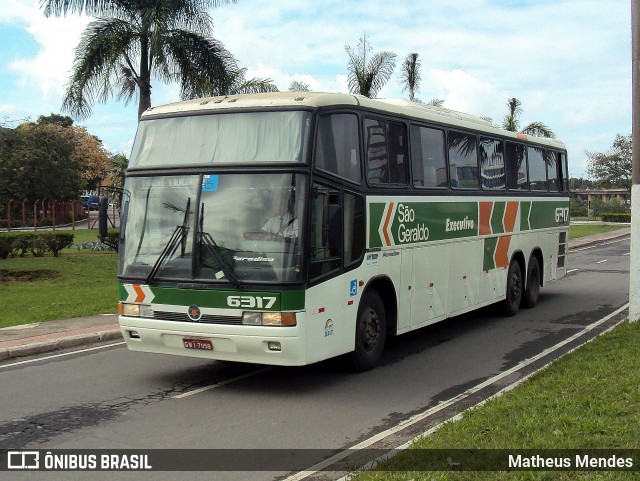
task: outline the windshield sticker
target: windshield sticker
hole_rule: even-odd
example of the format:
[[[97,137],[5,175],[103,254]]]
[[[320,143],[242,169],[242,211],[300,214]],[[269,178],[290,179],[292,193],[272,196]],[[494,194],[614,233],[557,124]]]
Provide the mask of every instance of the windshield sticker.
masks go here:
[[[204,175],[202,185],[202,192],[216,192],[218,189],[218,184],[219,176],[211,174],[212,175]]]

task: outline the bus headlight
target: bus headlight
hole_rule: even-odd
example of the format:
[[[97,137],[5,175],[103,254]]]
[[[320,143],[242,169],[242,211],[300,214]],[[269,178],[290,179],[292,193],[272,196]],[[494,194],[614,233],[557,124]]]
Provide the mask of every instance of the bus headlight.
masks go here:
[[[154,317],[153,311],[150,305],[125,303],[121,302],[119,305],[119,314],[124,316],[139,317]]]
[[[296,315],[292,312],[244,312],[242,320],[243,325],[281,326],[296,326]]]

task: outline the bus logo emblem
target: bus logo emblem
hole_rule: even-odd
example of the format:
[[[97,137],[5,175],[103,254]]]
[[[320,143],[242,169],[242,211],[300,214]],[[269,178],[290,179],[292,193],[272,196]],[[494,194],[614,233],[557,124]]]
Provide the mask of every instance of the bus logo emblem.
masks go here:
[[[188,317],[193,321],[199,321],[201,318],[202,314],[200,308],[194,305],[193,305],[188,308]]]

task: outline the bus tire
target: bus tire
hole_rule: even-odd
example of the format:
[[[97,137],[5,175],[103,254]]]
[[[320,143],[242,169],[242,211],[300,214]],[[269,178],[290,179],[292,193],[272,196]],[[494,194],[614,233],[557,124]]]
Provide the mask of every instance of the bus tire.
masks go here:
[[[386,336],[386,313],[384,304],[377,292],[373,290],[369,290],[364,293],[359,305],[356,322],[355,343],[355,349],[350,355],[350,362],[351,366],[355,371],[360,372],[372,369],[378,365],[383,353]]]
[[[505,300],[503,302],[505,313],[509,316],[514,316],[517,312],[522,301],[523,289],[523,284],[521,268],[519,263],[515,259],[512,260],[508,270]]]
[[[533,308],[537,303],[540,291],[540,284],[541,274],[538,260],[536,256],[532,255],[529,261],[527,272],[527,286],[524,293],[524,305],[529,308]]]

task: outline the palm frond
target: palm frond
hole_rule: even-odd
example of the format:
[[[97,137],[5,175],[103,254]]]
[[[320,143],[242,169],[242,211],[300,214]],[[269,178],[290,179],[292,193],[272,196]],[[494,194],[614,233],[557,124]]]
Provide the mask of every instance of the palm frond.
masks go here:
[[[184,99],[214,95],[219,95],[226,91],[232,78],[231,73],[238,69],[234,58],[218,40],[203,37],[193,32],[181,30],[173,30],[164,37],[164,49],[163,64],[157,64],[159,71],[179,81],[181,85],[181,95]]]
[[[396,54],[390,51],[383,51],[375,54],[368,64],[368,74],[371,79],[371,85],[370,96],[375,97],[390,78],[395,68],[396,60]]]
[[[266,93],[269,92],[277,92],[279,91],[277,87],[273,82],[273,80],[268,78],[264,79],[258,78],[252,78],[244,81],[236,87],[233,92],[230,92],[231,95],[240,94]]]
[[[541,122],[532,122],[522,129],[521,133],[525,134],[540,137],[555,138],[554,132],[545,124]]]
[[[95,98],[104,101],[112,95],[111,76],[116,73],[126,54],[131,48],[135,35],[127,23],[117,19],[99,19],[90,24],[82,35],[80,42],[75,51],[74,65],[68,87],[63,100],[63,109],[74,114],[79,118],[86,118],[91,112],[91,104]]]
[[[406,58],[401,66],[400,83],[403,92],[409,89],[409,100],[414,101],[415,99],[415,92],[419,90],[419,86],[421,79],[419,70],[420,68],[420,63],[417,53],[410,53]]]

